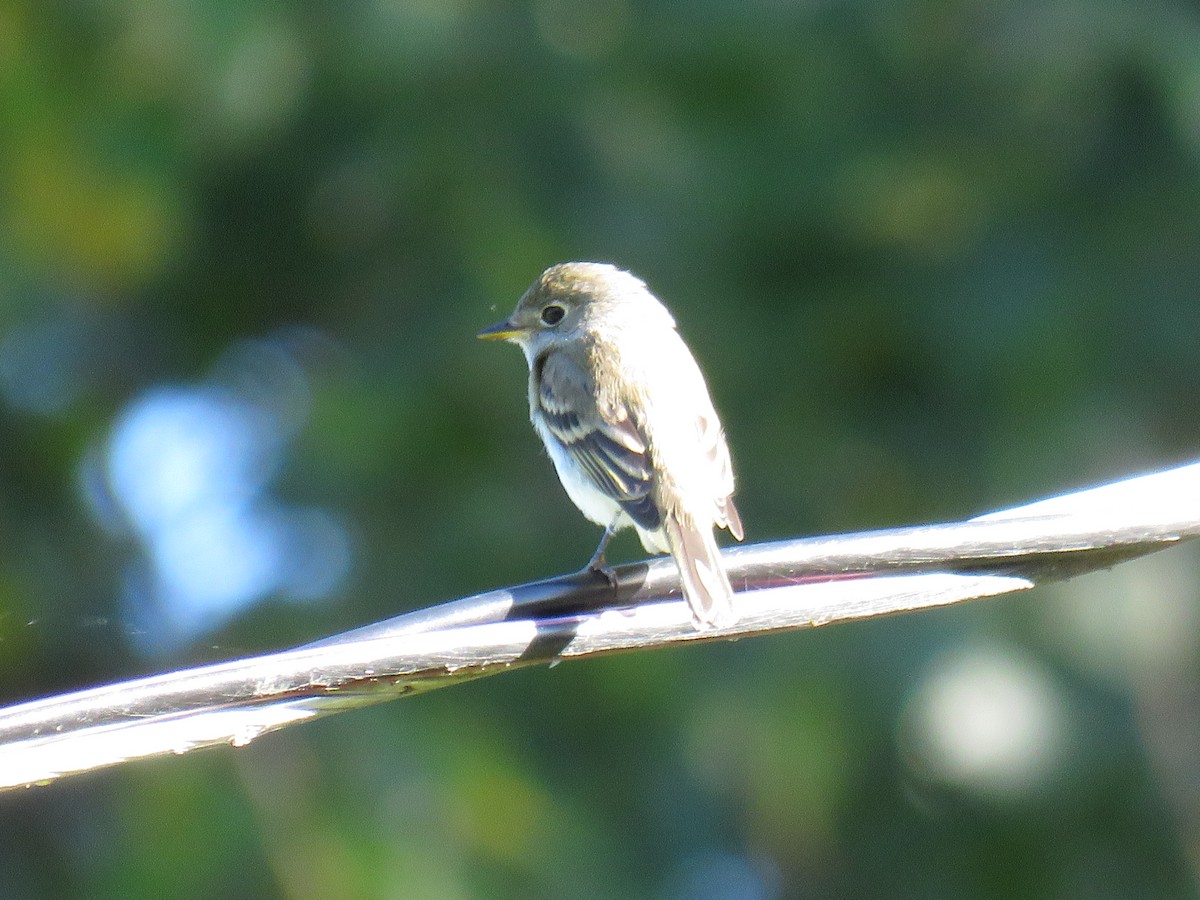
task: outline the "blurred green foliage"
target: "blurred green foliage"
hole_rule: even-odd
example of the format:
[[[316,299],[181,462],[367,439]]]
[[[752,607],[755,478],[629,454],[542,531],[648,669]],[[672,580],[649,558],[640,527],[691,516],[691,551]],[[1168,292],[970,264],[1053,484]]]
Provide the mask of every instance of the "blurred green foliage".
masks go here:
[[[643,276],[667,302],[705,369],[733,448],[750,540],[954,518],[1191,457],[1200,441],[1200,14],[1192,3],[1061,0],[1004,4],[934,0],[667,4],[650,0],[259,2],[7,1],[0,10],[0,670],[8,700],[301,642],[419,605],[577,568],[598,537],[564,497],[526,419],[523,365],[517,354],[473,341],[547,264],[568,259],[613,260]],[[1179,552],[1025,598],[808,633],[526,671],[292,730],[244,749],[139,764],[0,799],[0,895],[8,897],[1167,897],[1195,895],[1200,861],[1197,732],[1197,557]],[[123,518],[104,473],[118,421],[157,388],[214,385],[236,397],[285,350],[303,403],[253,484],[267,508],[316,511],[343,538],[350,564],[305,601],[295,583],[171,642],[132,604],[154,549]],[[622,537],[613,559],[641,553]]]

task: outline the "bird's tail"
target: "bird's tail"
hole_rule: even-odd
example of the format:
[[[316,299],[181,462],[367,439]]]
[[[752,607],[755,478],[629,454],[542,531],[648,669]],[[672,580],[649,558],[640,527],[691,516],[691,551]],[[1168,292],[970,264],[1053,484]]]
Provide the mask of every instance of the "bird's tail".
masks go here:
[[[732,606],[732,589],[721,559],[711,525],[702,528],[693,522],[684,521],[675,513],[665,516],[664,530],[679,571],[684,597],[688,602],[698,628],[732,625],[737,619]]]

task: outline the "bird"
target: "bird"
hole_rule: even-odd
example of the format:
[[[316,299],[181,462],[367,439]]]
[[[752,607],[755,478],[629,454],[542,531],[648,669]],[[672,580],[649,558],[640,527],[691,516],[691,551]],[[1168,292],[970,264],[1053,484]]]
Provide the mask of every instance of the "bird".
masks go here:
[[[640,278],[609,263],[567,262],[548,267],[521,297],[510,317],[479,332],[480,339],[509,341],[522,349],[529,367],[528,395],[531,421],[552,461],[565,492],[586,518],[605,529],[588,567],[615,581],[605,559],[608,541],[619,529],[634,527],[647,553],[670,553],[676,562],[684,595],[698,630],[735,624],[731,587],[714,535],[714,528],[725,528],[740,542],[745,533],[733,499],[735,483],[727,440],[699,366],[677,330],[673,316]]]

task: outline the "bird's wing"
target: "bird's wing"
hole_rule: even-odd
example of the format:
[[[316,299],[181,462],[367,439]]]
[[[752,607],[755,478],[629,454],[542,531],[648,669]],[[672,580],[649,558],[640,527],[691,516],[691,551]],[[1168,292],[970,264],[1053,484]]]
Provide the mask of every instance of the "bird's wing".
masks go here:
[[[717,526],[727,528],[739,542],[744,538],[743,527],[737,510],[733,502],[734,479],[730,453],[723,429],[714,411],[710,415],[700,414],[697,423],[699,444],[715,483],[721,486],[715,499],[714,521]]]
[[[660,527],[661,517],[651,495],[653,472],[645,438],[625,406],[601,410],[597,405],[590,377],[582,367],[565,353],[551,351],[539,358],[535,365],[534,398],[546,429],[567,451],[572,459],[599,490],[616,500],[635,523],[649,531]]]
[[[645,416],[648,433],[661,459],[673,460],[671,475],[660,487],[660,503],[668,509],[678,501],[698,523],[710,523],[729,530],[740,541],[744,535],[741,520],[732,498],[735,484],[730,453],[724,431],[710,399],[700,370],[682,341],[663,343],[660,367],[661,376],[674,378],[674,389],[658,394]]]

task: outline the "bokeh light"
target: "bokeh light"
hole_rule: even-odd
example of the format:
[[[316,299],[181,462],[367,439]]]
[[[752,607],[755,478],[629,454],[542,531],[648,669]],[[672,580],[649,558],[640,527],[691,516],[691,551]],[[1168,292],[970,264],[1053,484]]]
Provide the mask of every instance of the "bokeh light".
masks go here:
[[[1000,800],[1022,798],[1045,787],[1058,773],[1068,750],[1071,731],[1067,703],[1051,675],[1026,654],[998,647],[964,647],[935,662],[923,681],[914,688],[903,717],[899,739],[909,763],[920,778]]]
[[[159,387],[133,399],[114,424],[95,477],[84,479],[93,490],[108,491],[92,505],[111,531],[125,524],[143,549],[127,576],[125,597],[146,649],[162,651],[211,631],[248,606],[271,596],[309,600],[329,596],[349,571],[350,537],[330,511],[290,506],[272,495],[271,488],[294,434],[305,422],[308,389],[301,367],[277,343],[247,342],[227,354],[210,380],[196,385]],[[121,522],[113,522],[113,511],[119,511]]]

